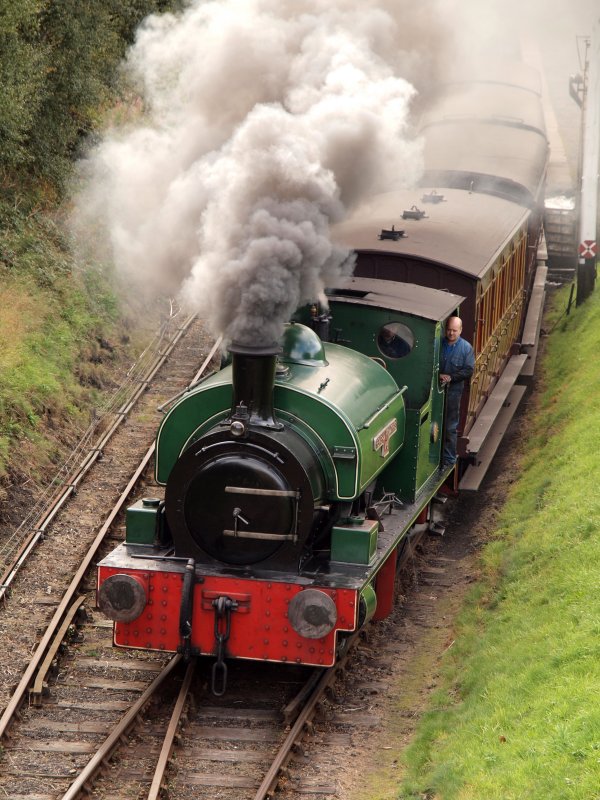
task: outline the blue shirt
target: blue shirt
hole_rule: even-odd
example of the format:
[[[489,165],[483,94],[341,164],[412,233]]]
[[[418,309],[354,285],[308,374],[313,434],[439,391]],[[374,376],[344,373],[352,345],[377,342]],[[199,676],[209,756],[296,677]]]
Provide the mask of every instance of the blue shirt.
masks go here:
[[[464,381],[471,377],[473,373],[475,364],[474,352],[472,346],[465,340],[459,336],[455,343],[451,343],[444,337],[442,344],[442,349],[440,367],[440,373],[451,375],[451,380],[447,391],[454,393],[462,393],[464,386]]]

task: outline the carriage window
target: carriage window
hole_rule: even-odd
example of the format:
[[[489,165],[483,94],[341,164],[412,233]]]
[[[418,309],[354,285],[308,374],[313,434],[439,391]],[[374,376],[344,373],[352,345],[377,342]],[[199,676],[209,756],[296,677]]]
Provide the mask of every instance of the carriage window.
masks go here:
[[[381,353],[388,358],[398,359],[408,355],[412,350],[414,346],[414,336],[409,327],[399,322],[389,322],[381,328],[377,337],[377,345]]]

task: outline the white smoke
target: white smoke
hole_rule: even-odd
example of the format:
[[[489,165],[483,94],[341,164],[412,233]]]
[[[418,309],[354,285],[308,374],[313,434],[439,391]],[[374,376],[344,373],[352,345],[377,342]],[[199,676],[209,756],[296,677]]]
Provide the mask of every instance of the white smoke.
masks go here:
[[[85,164],[89,181],[77,207],[100,226],[122,274],[165,291],[179,288],[187,305],[204,315],[214,333],[242,341],[264,343],[278,338],[283,323],[300,304],[318,299],[327,283],[351,268],[351,259],[330,242],[329,226],[370,191],[415,184],[421,171],[421,146],[410,138],[409,109],[416,90],[399,72],[415,73],[418,59],[409,42],[410,30],[399,26],[389,10],[399,4],[343,0],[226,0],[210,2],[195,1],[180,15],[152,16],[141,27],[127,64],[146,106],[139,124],[110,131]]]
[[[137,122],[112,128],[86,162],[87,187],[77,202],[78,227],[85,240],[97,239],[98,231],[120,273],[144,289],[181,294],[186,303],[205,317],[214,333],[246,341],[266,342],[278,337],[282,324],[300,303],[316,300],[327,283],[351,268],[351,259],[331,244],[328,227],[371,192],[415,184],[421,172],[421,145],[412,135],[410,115],[417,89],[461,72],[475,75],[496,56],[518,58],[522,35],[544,37],[543,29],[561,31],[574,8],[591,10],[597,0],[538,0],[524,6],[519,0],[430,0],[420,3],[395,0],[193,0],[181,15],[150,16],[140,29],[125,66],[142,100]]]

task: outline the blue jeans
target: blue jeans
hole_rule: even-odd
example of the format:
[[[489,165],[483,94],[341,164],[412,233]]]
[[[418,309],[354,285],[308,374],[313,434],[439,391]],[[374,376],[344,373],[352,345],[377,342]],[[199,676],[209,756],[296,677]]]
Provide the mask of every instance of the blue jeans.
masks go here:
[[[456,450],[457,440],[457,430],[459,421],[462,392],[451,391],[447,391],[446,403],[445,432],[443,454],[443,461],[444,465],[455,464],[457,456]]]

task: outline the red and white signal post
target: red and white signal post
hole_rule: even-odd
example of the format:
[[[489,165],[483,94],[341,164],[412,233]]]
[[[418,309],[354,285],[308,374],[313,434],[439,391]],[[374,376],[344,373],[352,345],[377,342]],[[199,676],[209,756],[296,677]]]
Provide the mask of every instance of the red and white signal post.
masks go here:
[[[596,22],[589,45],[584,88],[582,119],[582,163],[577,282],[577,303],[582,302],[594,289],[596,270],[596,261],[598,253],[597,226],[598,204],[598,176],[600,160],[600,17]]]

